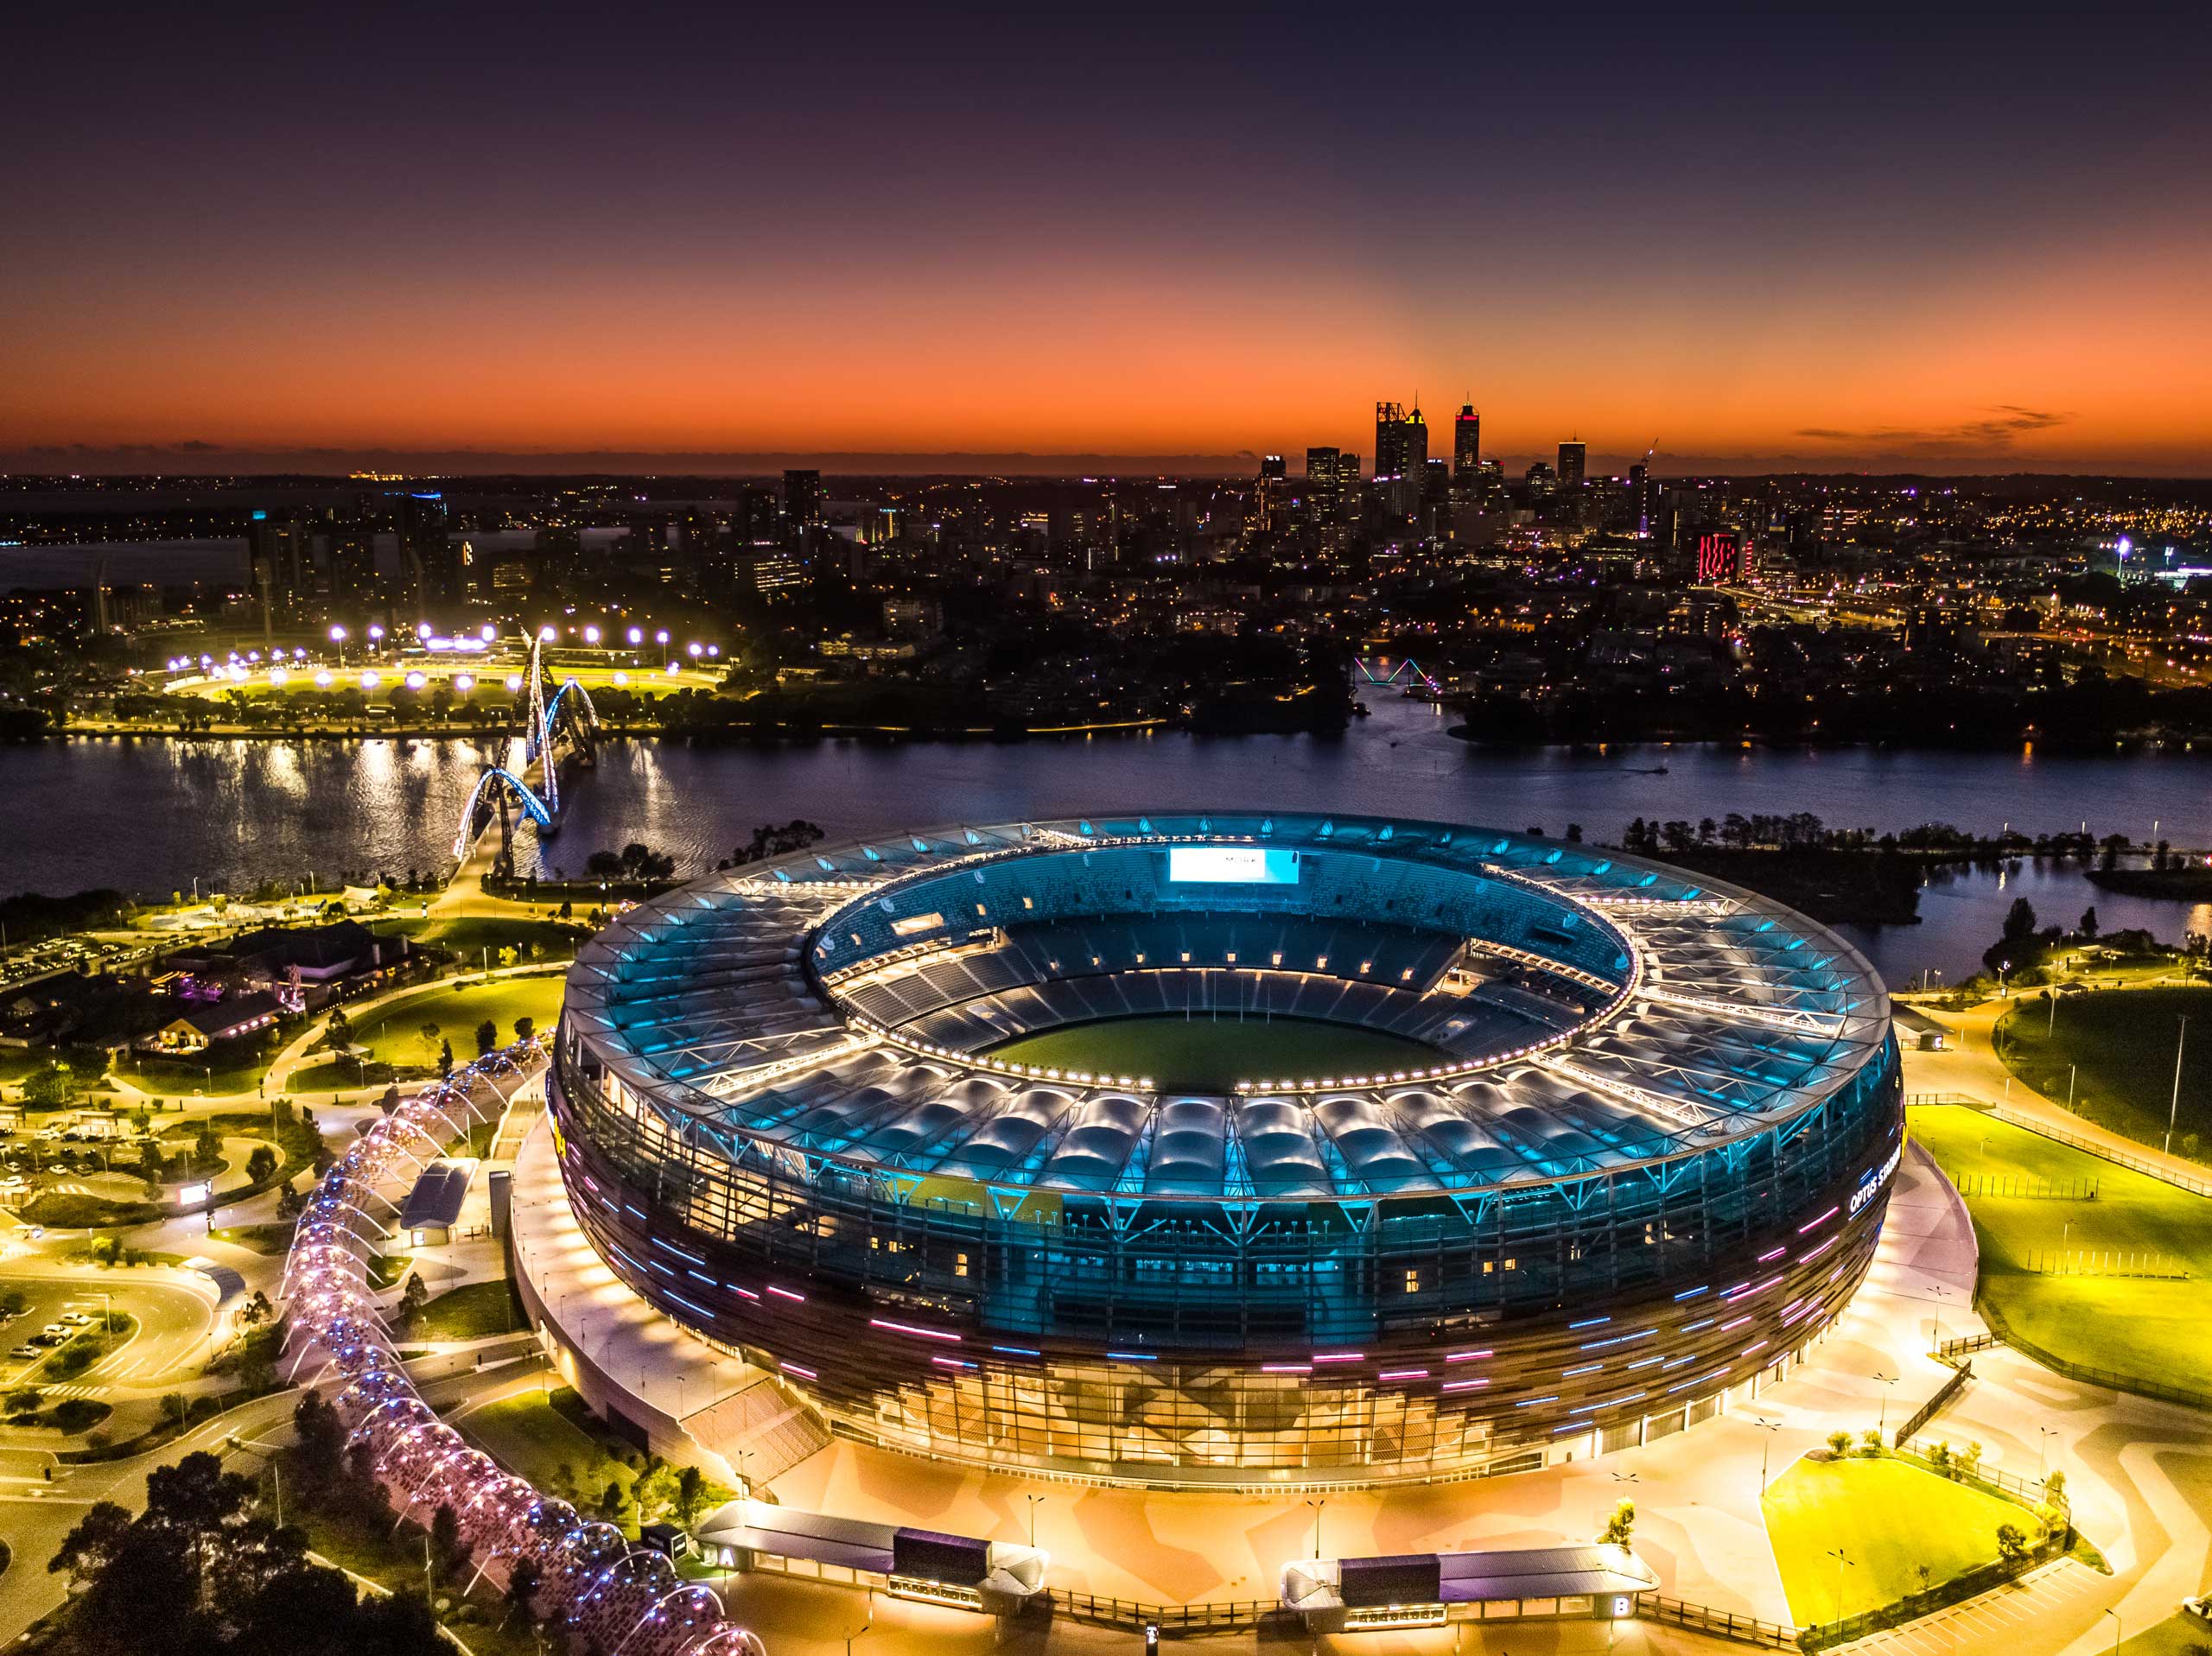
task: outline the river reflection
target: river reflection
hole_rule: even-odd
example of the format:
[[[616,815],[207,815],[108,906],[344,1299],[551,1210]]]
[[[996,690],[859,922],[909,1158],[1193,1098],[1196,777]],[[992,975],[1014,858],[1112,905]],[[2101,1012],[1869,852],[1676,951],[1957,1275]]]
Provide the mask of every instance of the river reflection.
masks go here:
[[[755,825],[803,815],[840,834],[941,823],[1134,808],[1258,807],[1402,814],[1561,834],[1573,822],[1592,839],[1616,839],[1629,821],[1809,811],[1831,825],[1899,828],[1936,819],[1977,831],[2088,829],[2212,844],[2204,760],[2164,752],[2094,758],[1868,751],[1774,752],[1708,745],[1589,751],[1481,749],[1451,739],[1429,706],[1382,695],[1344,738],[1205,739],[1179,733],[995,744],[875,746],[847,740],[774,749],[609,742],[595,772],[563,771],[569,809],[561,835],[542,846],[524,836],[521,866],[579,872],[589,852],[640,840],[700,871],[746,841]],[[458,813],[486,759],[508,757],[507,742],[378,740],[360,745],[85,739],[0,752],[0,783],[15,822],[0,886],[58,892],[108,885],[145,892],[367,870],[398,874],[441,864]],[[2073,866],[2029,863],[2013,871],[1954,873],[1923,892],[1921,926],[1846,930],[1893,983],[1932,968],[1952,979],[1974,968],[2013,897],[2026,895],[2045,923],[2069,924],[2093,902],[2106,930],[2140,924],[2164,936],[2212,928],[2212,910],[2097,893]]]

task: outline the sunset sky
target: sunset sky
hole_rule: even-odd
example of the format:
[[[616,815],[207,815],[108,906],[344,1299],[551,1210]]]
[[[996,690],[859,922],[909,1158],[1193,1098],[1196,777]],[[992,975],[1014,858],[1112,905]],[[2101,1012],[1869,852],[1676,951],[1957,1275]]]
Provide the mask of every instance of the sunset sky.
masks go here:
[[[24,470],[340,466],[377,454],[556,466],[574,456],[1009,456],[1218,461],[1331,442],[1370,452],[1374,401],[1418,397],[1437,426],[1471,392],[1492,454],[1520,462],[1576,434],[1614,468],[1656,440],[1665,469],[2080,470],[2212,474],[2212,117],[2202,91],[2212,8],[1991,8],[1931,25],[1924,8],[45,8],[10,26],[9,94],[0,105],[0,465]]]

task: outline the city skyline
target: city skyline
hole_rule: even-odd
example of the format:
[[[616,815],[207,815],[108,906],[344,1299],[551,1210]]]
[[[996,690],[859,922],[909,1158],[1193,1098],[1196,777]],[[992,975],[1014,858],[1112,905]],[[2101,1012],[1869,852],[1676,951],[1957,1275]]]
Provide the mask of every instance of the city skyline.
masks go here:
[[[0,465],[20,470],[339,469],[394,454],[448,468],[568,469],[583,454],[652,470],[676,458],[863,456],[937,471],[1028,455],[1039,469],[1236,470],[1262,453],[1360,448],[1374,401],[1419,397],[1439,422],[1471,395],[1499,458],[1539,458],[1580,435],[1600,472],[1658,446],[1660,470],[2212,473],[2211,326],[2199,301],[2212,129],[2186,92],[2207,23],[2171,17],[2085,35],[2054,17],[2016,15],[2001,37],[1967,23],[1592,12],[1565,34],[1536,19],[1426,25],[1420,44],[1271,21],[1150,22],[861,14],[833,35],[797,21],[651,14],[618,55],[573,16],[525,33],[479,16],[416,30],[313,18],[285,28],[125,9],[25,24],[26,84],[4,121],[13,159],[0,177],[18,246],[3,320],[14,370],[0,396]]]

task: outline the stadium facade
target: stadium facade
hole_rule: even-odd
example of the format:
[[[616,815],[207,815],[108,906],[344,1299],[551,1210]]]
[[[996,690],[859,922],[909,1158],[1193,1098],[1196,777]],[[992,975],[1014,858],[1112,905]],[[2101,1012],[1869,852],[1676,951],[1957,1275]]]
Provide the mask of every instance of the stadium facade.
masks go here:
[[[1885,989],[1849,945],[1754,894],[1610,851],[1465,826],[1342,815],[1156,813],[897,834],[715,874],[632,910],[582,949],[569,980],[550,1091],[569,1202],[603,1260],[670,1318],[779,1375],[839,1433],[939,1458],[1174,1487],[1345,1483],[1485,1474],[1641,1442],[1695,1423],[1784,1367],[1846,1304],[1872,1257],[1903,1141],[1900,1070]],[[1249,1076],[1212,1095],[992,1056],[1010,1038],[1048,1027],[1145,1014],[1358,1025],[1421,1043],[1431,1062],[1385,1074]]]

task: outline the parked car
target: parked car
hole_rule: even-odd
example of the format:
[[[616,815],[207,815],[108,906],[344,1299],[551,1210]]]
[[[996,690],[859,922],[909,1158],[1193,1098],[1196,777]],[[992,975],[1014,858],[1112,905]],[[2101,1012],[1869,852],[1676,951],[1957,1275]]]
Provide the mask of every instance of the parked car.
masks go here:
[[[93,1316],[81,1311],[69,1311],[60,1318],[60,1323],[77,1328],[90,1326],[97,1320]]]
[[[33,1359],[42,1355],[41,1348],[34,1344],[25,1343],[14,1348],[10,1355],[15,1359]]]
[[[42,1330],[40,1334],[31,1336],[29,1344],[40,1348],[53,1348],[65,1343],[69,1336],[67,1331],[58,1333]]]

